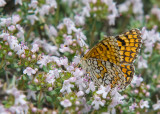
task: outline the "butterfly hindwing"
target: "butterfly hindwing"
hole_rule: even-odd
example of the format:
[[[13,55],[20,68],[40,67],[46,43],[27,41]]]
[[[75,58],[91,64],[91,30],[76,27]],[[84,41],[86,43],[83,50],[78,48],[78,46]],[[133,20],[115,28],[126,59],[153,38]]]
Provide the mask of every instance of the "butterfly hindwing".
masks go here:
[[[117,65],[115,65],[115,64],[108,61],[104,61],[99,59],[91,58],[89,59],[87,59],[86,62],[88,66],[88,70],[90,73],[90,75],[92,79],[96,84],[97,85],[111,85],[111,87],[113,87],[117,86],[121,88],[123,88],[125,83],[125,80],[123,72],[121,71],[121,67]]]

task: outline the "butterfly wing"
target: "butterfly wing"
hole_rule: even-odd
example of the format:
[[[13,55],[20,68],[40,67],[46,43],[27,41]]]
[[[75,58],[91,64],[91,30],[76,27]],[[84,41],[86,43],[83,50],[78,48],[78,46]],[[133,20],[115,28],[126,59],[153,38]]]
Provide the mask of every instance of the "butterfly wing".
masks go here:
[[[88,71],[89,72],[92,79],[95,83],[97,85],[111,85],[112,88],[116,86],[121,87],[119,88],[124,88],[125,80],[123,72],[121,70],[120,66],[115,65],[115,64],[108,61],[104,61],[99,59],[93,58],[91,58],[86,60]]]
[[[97,83],[97,85],[106,85],[110,84],[112,86],[110,87],[115,87],[116,85],[120,85],[120,88],[126,87],[131,81],[133,77],[134,73],[134,67],[132,64],[136,57],[139,51],[141,44],[141,34],[139,30],[138,29],[134,29],[130,31],[115,37],[111,36],[112,37],[107,37],[96,45],[88,52],[84,55],[83,59],[87,64],[88,71],[89,71],[93,81]]]
[[[140,31],[137,29],[133,29],[123,34],[116,36],[116,37],[120,51],[121,63],[126,64],[132,64],[138,54],[141,44],[142,40]]]
[[[113,36],[109,37],[105,37],[105,39],[100,42],[96,45],[88,52],[84,55],[84,59],[94,58],[99,59],[104,61],[108,61],[117,65],[120,65],[120,54],[118,44],[116,39],[114,38],[116,37],[112,37]]]
[[[134,70],[134,66],[132,65],[135,59],[139,52],[140,47],[142,42],[141,34],[139,30],[137,29],[133,29],[123,34],[116,36],[117,42],[120,50],[121,64],[121,69],[124,74],[124,76],[126,80],[126,86],[131,83],[132,78],[133,80]]]
[[[127,64],[127,65],[122,64],[121,67],[121,71],[123,72],[125,79],[125,86],[129,85],[131,82],[133,78],[134,72],[134,67],[131,63],[131,65]]]

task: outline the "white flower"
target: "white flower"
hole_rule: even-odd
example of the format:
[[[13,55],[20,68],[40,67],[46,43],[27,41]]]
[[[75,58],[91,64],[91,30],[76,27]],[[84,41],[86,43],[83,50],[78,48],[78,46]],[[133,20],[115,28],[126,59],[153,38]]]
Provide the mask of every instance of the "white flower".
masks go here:
[[[16,28],[14,25],[12,25],[7,28],[12,32],[17,29]]]
[[[9,36],[7,39],[11,49],[13,49],[15,52],[21,50],[21,45],[18,44],[18,42],[17,38],[13,36]],[[5,38],[5,37],[4,36],[4,38]]]
[[[49,36],[55,36],[55,38],[58,34],[57,31],[54,26],[49,25],[51,26],[49,26],[49,30],[48,33],[49,31]]]
[[[76,67],[75,72],[73,72],[73,74],[75,77],[79,77],[83,76],[84,73],[82,69],[81,71],[78,67],[77,69]]]
[[[72,77],[70,78],[69,79],[70,82],[75,82],[76,81],[76,77]]]
[[[61,29],[59,30],[63,29],[64,25],[64,23],[60,23],[57,27],[57,29]]]
[[[59,74],[61,71],[62,70],[55,69],[54,70],[50,70],[49,73],[49,75],[53,75],[55,78],[59,78]]]
[[[39,9],[39,12],[41,16],[48,15],[49,14],[50,6],[46,4],[45,5],[41,5],[43,6]]]
[[[64,44],[67,45],[71,45],[73,43],[72,36],[70,35],[68,35],[64,37]]]
[[[119,11],[120,13],[125,12],[127,12],[129,9],[129,5],[132,3],[129,1],[127,1],[123,3],[118,6],[119,7]]]
[[[44,40],[44,42],[42,44],[43,49],[48,53],[52,55],[54,54],[55,55],[59,56],[59,52],[58,51],[57,52],[58,48],[57,46],[54,46],[48,43]]]
[[[87,95],[90,91],[94,92],[95,91],[95,87],[94,82],[90,82],[89,85],[89,87],[86,91]]]
[[[19,104],[24,105],[27,103],[24,99],[26,98],[26,96],[22,94],[21,93],[17,88],[13,87],[13,88],[6,90],[7,95],[8,94],[12,94],[15,98],[14,104],[17,105]]]
[[[51,55],[55,55],[59,56],[58,47],[56,46],[54,46],[46,41],[47,40],[40,40],[38,37],[37,40],[36,38],[32,44],[33,46],[35,44],[39,46],[40,47],[42,47],[45,51]],[[35,49],[33,48],[32,48],[33,50]],[[37,48],[38,48],[38,47],[37,46]],[[38,51],[38,50],[37,49],[37,51]]]
[[[9,114],[9,110],[8,112],[7,110],[0,102],[0,110],[2,114]]]
[[[67,66],[67,71],[72,72],[73,72],[75,68],[74,68],[73,64],[69,64],[71,65]],[[75,78],[76,78],[76,77],[75,76]]]
[[[2,7],[6,5],[6,4],[5,0],[0,0],[0,7]]]
[[[22,5],[22,0],[15,0],[15,5],[19,4]]]
[[[143,80],[143,78],[141,77],[139,77],[135,75],[134,74],[133,79],[131,83],[131,84],[135,84],[138,88]]]
[[[43,41],[39,39],[41,38],[35,38],[32,44],[32,45],[36,44],[40,47],[42,47]]]
[[[112,11],[111,15],[115,15],[115,17],[118,16],[118,11],[116,7],[116,3],[112,1],[111,1],[109,2],[108,3],[108,9],[111,13]]]
[[[11,23],[11,17],[7,18],[0,18],[0,25],[3,26],[7,26],[11,25],[12,21]]]
[[[91,1],[94,5],[97,1],[98,0],[91,0]]]
[[[117,88],[114,88],[111,93],[112,101],[110,105],[109,104],[109,108],[113,108],[117,105],[119,104],[123,104],[123,101],[121,101],[125,98],[119,94],[117,90]]]
[[[140,56],[138,58],[138,67],[139,69],[144,68],[148,68],[147,62],[148,61],[142,58],[144,57]]]
[[[140,103],[140,108],[143,109],[144,107],[149,108],[149,103],[150,102],[146,101],[141,100]]]
[[[78,56],[74,56],[73,62],[77,65],[80,61],[80,57]]]
[[[152,106],[154,110],[156,110],[160,109],[160,100],[157,100],[157,103],[153,105]]]
[[[23,105],[16,105],[12,106],[8,109],[10,112],[10,113],[23,114],[27,114],[28,112],[28,110],[29,108],[27,104]]]
[[[29,5],[30,8],[37,8],[38,1],[36,0],[31,0],[31,3]]]
[[[143,5],[142,0],[126,0],[125,2],[119,5],[119,12],[124,12],[128,11],[130,6],[132,5],[132,10],[135,15],[136,13],[136,19],[140,20],[141,18],[142,20],[143,14]]]
[[[27,92],[27,99],[29,99],[33,98],[33,100],[36,100],[36,91],[33,91],[28,89]]]
[[[85,42],[86,38],[87,39],[85,35],[83,33],[81,29],[77,29],[75,35],[77,39],[78,44],[82,47],[84,46],[88,46],[87,45]]]
[[[23,42],[24,40],[24,31],[22,27],[18,24],[16,24],[16,28],[18,29],[17,37],[21,39]]]
[[[133,111],[134,111],[136,107],[138,107],[136,103],[133,103],[130,107],[129,105],[129,109]]]
[[[11,89],[6,90],[7,95],[8,94],[13,94],[11,95],[16,96],[20,95],[20,91],[18,91],[16,87],[12,87]]]
[[[57,114],[57,112],[56,111],[52,111],[52,114]]]
[[[64,107],[67,108],[65,107],[69,107],[73,104],[67,99],[66,98],[63,102],[62,100],[60,104]]]
[[[38,44],[33,44],[33,46],[31,50],[34,54],[36,52],[40,49],[39,48]]]
[[[85,85],[84,81],[82,77],[77,77],[77,79],[75,83],[79,88],[79,90],[84,90],[82,89],[86,88],[86,83]]]
[[[85,17],[83,16],[77,15],[73,18],[75,19],[75,24],[78,25],[84,25],[85,23]]]
[[[151,12],[152,14],[157,16],[157,17],[160,22],[160,8],[159,8],[156,6],[154,6],[151,10]]]
[[[95,105],[94,106],[93,108],[97,110],[99,109],[100,105],[103,106],[104,106],[105,103],[101,101],[101,98],[99,97],[95,97],[95,98],[91,105]]]
[[[60,64],[66,66],[64,67],[68,67],[68,58],[66,57],[62,58],[61,56],[60,60]]]
[[[70,34],[73,32],[71,31],[76,31],[75,25],[73,21],[69,18],[65,18],[63,21],[64,25],[66,25],[67,29],[67,33]]]
[[[143,4],[141,0],[132,0],[133,6],[132,10],[133,8],[133,13],[138,14],[143,14]]]
[[[158,41],[160,41],[160,33],[155,31],[157,30],[154,28],[151,30],[149,31],[145,29],[147,28],[143,27],[142,30],[142,39],[144,43],[145,47],[144,53],[145,51],[145,56],[147,57],[151,56],[153,50],[154,44]]]
[[[88,5],[84,7],[83,8],[81,14],[82,16],[86,17],[90,17],[90,11],[91,9],[89,5]]]
[[[109,25],[115,25],[115,20],[116,16],[112,14],[111,15],[107,15],[109,16],[107,17],[109,21]]]
[[[39,20],[37,16],[34,14],[29,14],[31,15],[27,15],[27,19],[30,20],[32,26],[35,22],[35,21]]]
[[[23,72],[23,74],[27,74],[28,76],[32,76],[31,75],[36,73],[36,70],[32,69],[31,67],[27,67]]]
[[[21,19],[19,15],[12,15],[12,24],[16,25]]]
[[[109,25],[115,25],[115,18],[118,17],[118,11],[116,7],[116,3],[114,2],[112,1],[114,0],[103,0],[100,2],[104,2],[107,6],[108,4],[108,10],[110,13],[107,17],[109,21]]]
[[[46,81],[49,83],[53,84],[55,81],[55,77],[53,71],[50,70],[47,76]]]
[[[77,29],[76,32],[76,34],[75,34],[78,41],[79,39],[86,40],[87,39],[85,35],[84,34],[81,29]]]
[[[71,52],[71,49],[67,46],[63,44],[61,44],[59,50],[59,51],[63,53],[66,52]]]
[[[83,91],[79,91],[76,95],[79,97],[83,96],[84,94],[84,92]]]
[[[53,84],[55,80],[55,78],[59,78],[59,74],[61,71],[62,70],[55,69],[54,70],[50,70],[47,76],[46,80],[48,83],[52,83]]]
[[[50,57],[45,55],[43,56],[42,56],[40,60],[37,61],[37,64],[40,64],[40,68],[43,68],[41,67],[46,66],[49,61],[48,61]]]
[[[100,87],[100,91],[99,89],[96,93],[98,94],[102,94],[102,97],[105,98],[106,98],[107,94],[109,93],[111,89],[110,85],[109,85],[106,87],[105,88],[102,84]]]
[[[55,61],[59,58],[56,57],[47,55],[43,55],[40,60],[37,61],[37,64],[40,64],[40,68],[42,68],[42,67],[47,65],[47,63],[54,61]],[[59,62],[59,61],[58,60],[58,62]]]
[[[56,0],[46,0],[46,3],[52,7],[57,8],[57,4]]]
[[[24,99],[27,97],[24,95],[21,95],[17,96],[19,97],[15,96],[15,105],[18,105],[20,103],[22,105],[26,104],[27,103]]]
[[[25,53],[25,50],[20,46],[22,45],[18,44],[16,46],[15,44],[13,50],[18,53],[15,54],[22,55],[20,54]]]
[[[68,94],[69,93],[71,92],[71,88],[75,87],[74,86],[72,83],[71,85],[69,80],[65,80],[63,84],[63,86],[61,90],[59,91],[63,93],[65,90]]]

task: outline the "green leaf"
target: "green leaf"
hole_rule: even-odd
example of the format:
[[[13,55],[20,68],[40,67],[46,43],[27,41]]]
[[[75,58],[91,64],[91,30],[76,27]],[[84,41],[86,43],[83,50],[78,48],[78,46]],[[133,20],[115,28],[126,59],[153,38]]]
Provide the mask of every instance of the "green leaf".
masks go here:
[[[55,95],[58,93],[54,90],[49,92],[48,91],[48,95],[52,95],[50,96]]]
[[[48,72],[48,70],[46,66],[43,66],[43,70],[46,72]]]
[[[48,96],[45,96],[47,101],[50,102],[52,102],[52,97]]]
[[[42,88],[40,86],[36,86],[36,90],[40,90]]]
[[[91,100],[86,103],[90,105],[91,105],[92,101]]]
[[[31,90],[36,90],[36,88],[32,85],[28,85],[28,88]]]

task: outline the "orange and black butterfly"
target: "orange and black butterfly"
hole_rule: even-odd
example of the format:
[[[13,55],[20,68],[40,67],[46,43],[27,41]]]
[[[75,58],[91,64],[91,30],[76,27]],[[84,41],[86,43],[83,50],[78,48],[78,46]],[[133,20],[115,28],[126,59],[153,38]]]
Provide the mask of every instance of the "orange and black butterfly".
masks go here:
[[[133,77],[134,73],[134,67],[133,63],[135,59],[139,52],[142,40],[140,31],[137,29],[133,29],[123,34],[119,35],[115,37],[114,36],[104,37],[105,38],[91,49],[91,50],[86,53],[82,59],[82,65],[86,70],[89,74],[94,82],[98,85],[111,85],[112,88],[116,86],[118,86],[121,88],[123,88],[127,86],[131,81]]]

